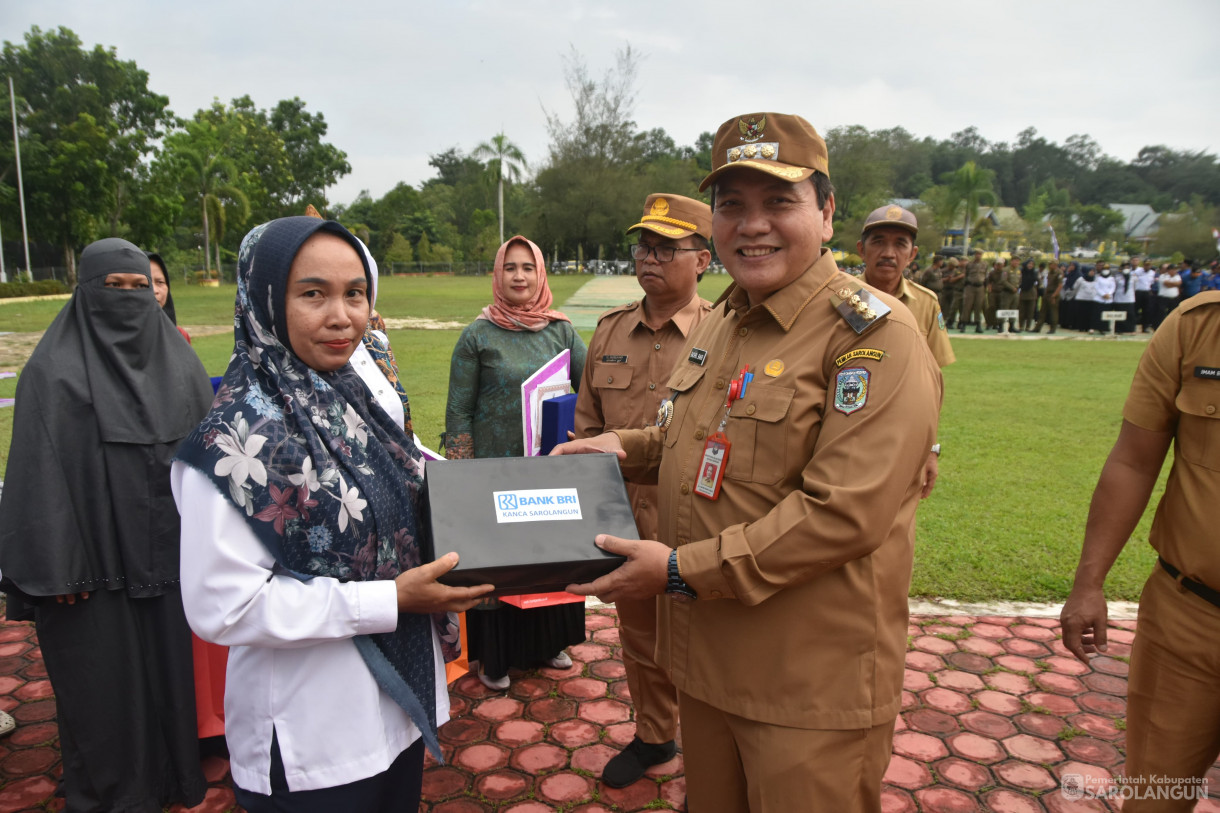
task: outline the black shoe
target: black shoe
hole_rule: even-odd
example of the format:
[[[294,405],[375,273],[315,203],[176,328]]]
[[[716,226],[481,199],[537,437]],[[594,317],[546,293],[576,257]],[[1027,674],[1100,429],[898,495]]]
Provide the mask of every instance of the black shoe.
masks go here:
[[[985,331],[980,327],[976,326],[975,331],[976,334],[981,334]]]
[[[605,765],[602,775],[602,781],[611,788],[624,788],[643,777],[647,768],[671,760],[676,754],[676,746],[673,740],[662,744],[648,744],[636,737],[625,748]]]

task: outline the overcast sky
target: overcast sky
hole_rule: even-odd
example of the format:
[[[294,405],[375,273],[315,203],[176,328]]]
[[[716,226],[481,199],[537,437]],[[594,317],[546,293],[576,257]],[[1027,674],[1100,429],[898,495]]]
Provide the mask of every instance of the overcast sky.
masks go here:
[[[943,137],[972,124],[990,141],[1011,141],[1028,125],[1059,144],[1072,134],[1088,133],[1113,157],[1128,161],[1148,144],[1215,152],[1220,141],[1220,59],[1217,54],[1220,8],[1218,0],[1023,0],[898,2],[894,0],[707,0],[698,3],[651,0],[435,0],[429,3],[375,0],[349,4],[236,0],[0,0],[0,39],[20,42],[30,27],[69,27],[88,48],[100,43],[148,72],[150,88],[169,97],[172,110],[185,118],[213,101],[249,94],[260,108],[297,95],[329,123],[328,140],[347,153],[353,171],[328,192],[333,202],[349,202],[364,188],[377,198],[401,180],[416,185],[434,175],[428,156],[456,146],[467,152],[502,129],[534,165],[546,159],[545,109],[570,119],[571,106],[563,75],[563,58],[574,45],[596,77],[614,65],[615,53],[629,44],[643,55],[634,119],[641,129],[663,128],[682,145],[734,115],[765,110],[802,114],[820,130],[853,123],[875,129],[902,126],[917,136]]]

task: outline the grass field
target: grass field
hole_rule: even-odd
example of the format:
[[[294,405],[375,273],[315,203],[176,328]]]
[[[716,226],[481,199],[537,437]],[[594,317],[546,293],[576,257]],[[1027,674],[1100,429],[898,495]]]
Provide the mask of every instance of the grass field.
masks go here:
[[[937,489],[920,508],[913,595],[964,600],[1063,600],[1070,588],[1090,497],[1105,458],[1119,429],[1122,403],[1144,344],[1135,342],[953,340],[958,362],[944,370],[946,395],[939,438],[944,448]],[[459,330],[390,330],[412,402],[414,426],[422,441],[435,449],[443,427],[449,361]],[[488,300],[490,283],[487,277],[401,277],[381,280],[378,308],[387,318],[422,317],[468,323]],[[209,289],[177,285],[173,291],[180,323],[187,325],[228,325],[232,320],[233,286]],[[1146,543],[1151,514],[1150,508],[1107,581],[1109,598],[1134,600],[1155,556]],[[0,331],[42,331],[64,304],[54,301],[0,305]],[[195,338],[194,345],[210,374],[219,375],[227,365],[233,338],[228,332]],[[556,303],[564,302],[589,277],[551,276]],[[0,409],[0,471],[6,466],[12,410]],[[729,280],[724,276],[708,276],[701,285],[702,295],[714,300]],[[12,397],[16,382],[0,379],[0,397]],[[1153,503],[1163,488],[1164,472]]]

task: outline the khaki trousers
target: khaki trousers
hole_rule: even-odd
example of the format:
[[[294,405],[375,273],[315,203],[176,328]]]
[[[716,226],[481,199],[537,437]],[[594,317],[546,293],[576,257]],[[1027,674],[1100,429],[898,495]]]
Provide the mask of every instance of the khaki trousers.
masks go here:
[[[678,717],[677,691],[670,681],[668,674],[654,662],[657,634],[657,601],[671,601],[666,595],[638,601],[617,600],[616,605],[620,628],[620,643],[635,715],[637,737],[647,743],[658,745],[675,739]]]
[[[983,326],[986,295],[985,289],[980,286],[973,286],[967,285],[964,291],[961,320],[963,327],[973,324],[979,327]]]
[[[766,724],[723,712],[679,691],[688,811],[697,813],[879,813],[881,782],[891,758],[894,721],[864,730],[811,730]]]
[[[1139,606],[1137,630],[1130,663],[1128,691],[1125,774],[1135,793],[1157,785],[1157,778],[1191,779],[1202,778],[1220,753],[1220,621],[1220,609],[1189,592],[1180,592],[1175,581],[1158,564],[1144,587]],[[1127,799],[1123,805],[1124,813],[1162,813],[1194,810],[1197,796],[1186,799]],[[1197,787],[1182,782],[1183,789]]]

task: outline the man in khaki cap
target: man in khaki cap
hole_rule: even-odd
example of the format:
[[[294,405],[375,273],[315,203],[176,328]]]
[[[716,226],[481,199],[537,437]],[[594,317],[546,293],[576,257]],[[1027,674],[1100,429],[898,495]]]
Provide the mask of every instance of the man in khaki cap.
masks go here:
[[[590,344],[576,409],[575,436],[582,439],[615,429],[638,429],[655,423],[657,411],[668,390],[664,387],[694,326],[710,311],[712,305],[698,296],[697,284],[710,262],[711,210],[706,203],[674,194],[652,194],[645,200],[643,215],[627,232],[638,232],[638,242],[631,247],[636,276],[645,293],[644,298],[602,313]],[[678,718],[677,693],[666,672],[655,663],[657,604],[665,599],[653,596],[638,601],[621,600],[616,603],[620,626],[620,641],[635,715],[636,734],[631,743],[606,764],[601,777],[606,784],[619,789],[640,779],[649,767],[673,760]],[[643,539],[657,539],[657,485],[626,483],[638,530]]]
[[[1102,471],[1092,499],[1073,589],[1061,613],[1064,646],[1087,665],[1090,654],[1104,655],[1107,649],[1107,607],[1103,587],[1108,572],[1134,532],[1155,486],[1171,443],[1176,453],[1147,538],[1159,556],[1139,601],[1137,632],[1131,653],[1127,705],[1125,787],[1134,793],[1123,802],[1123,812],[1190,811],[1207,795],[1206,774],[1220,753],[1220,587],[1220,430],[1220,291],[1196,295],[1173,311],[1156,331],[1142,356],[1123,409],[1120,433]]]
[[[901,706],[914,528],[924,463],[935,436],[941,393],[940,372],[908,308],[838,269],[823,242],[831,237],[834,205],[825,144],[810,124],[797,116],[755,112],[730,119],[718,130],[704,187],[712,186],[714,247],[735,282],[694,332],[666,385],[670,395],[653,427],[612,432],[559,446],[554,453],[616,452],[628,480],[658,481],[659,542],[597,536],[596,545],[628,556],[626,564],[594,582],[568,589],[613,601],[670,595],[659,615],[657,657],[678,690],[689,809],[698,813],[788,813],[815,807],[840,813],[880,811],[880,783],[890,759],[894,722]]]
[[[865,263],[864,280],[872,286],[895,297],[910,309],[938,365],[943,368],[956,360],[937,296],[933,291],[903,277],[902,271],[919,253],[915,242],[918,232],[917,218],[911,211],[896,205],[878,207],[867,216],[856,248]],[[932,447],[925,465],[922,498],[930,496],[937,478],[940,446],[939,442]]]

